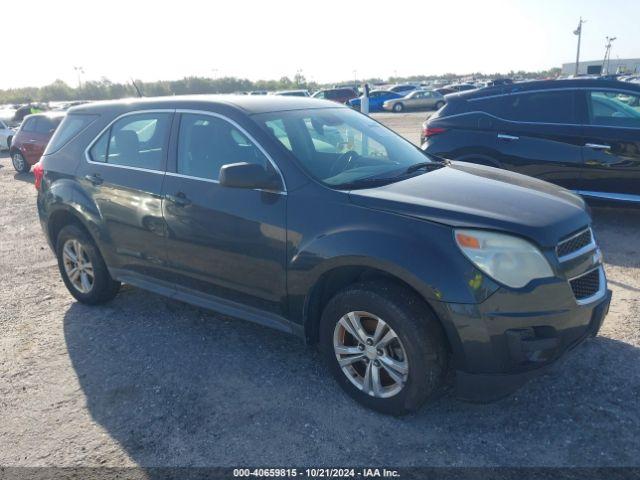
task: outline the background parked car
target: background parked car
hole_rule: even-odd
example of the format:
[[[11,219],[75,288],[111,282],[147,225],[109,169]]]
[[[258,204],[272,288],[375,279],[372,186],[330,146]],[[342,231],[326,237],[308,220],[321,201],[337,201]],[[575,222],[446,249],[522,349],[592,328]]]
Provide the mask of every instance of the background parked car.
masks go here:
[[[640,203],[640,86],[633,83],[603,80],[576,79],[572,80],[536,81],[466,92],[448,96],[446,106],[423,124],[421,139],[427,152],[448,158],[498,167],[537,177],[558,184],[590,198]]]
[[[10,148],[13,137],[15,134],[15,129],[10,127],[4,120],[0,120],[0,150],[4,150]]]
[[[394,92],[387,90],[374,90],[369,93],[369,112],[376,112],[383,111],[383,103],[388,100],[403,98],[403,94]],[[354,108],[360,109],[361,103],[361,97],[355,98],[349,101],[348,105]]]
[[[13,138],[10,150],[13,165],[16,171],[23,173],[29,171],[33,165],[38,162],[54,132],[64,117],[64,112],[50,112],[46,113],[27,115]]]
[[[406,95],[411,92],[419,88],[418,86],[411,84],[403,84],[399,85],[396,85],[388,89],[390,91],[404,95]]]
[[[305,97],[309,97],[310,95],[308,91],[308,90],[301,89],[299,90],[288,90],[273,92],[273,95],[284,96],[292,96]]]
[[[358,93],[351,88],[336,88],[332,89],[319,90],[312,95],[315,98],[324,99],[334,101],[342,104],[346,104],[350,100],[358,97]]]
[[[434,91],[424,90],[417,90],[400,99],[394,99],[388,100],[383,103],[383,109],[388,111],[401,112],[405,110],[428,109],[439,109],[445,105],[445,98],[439,93]]]

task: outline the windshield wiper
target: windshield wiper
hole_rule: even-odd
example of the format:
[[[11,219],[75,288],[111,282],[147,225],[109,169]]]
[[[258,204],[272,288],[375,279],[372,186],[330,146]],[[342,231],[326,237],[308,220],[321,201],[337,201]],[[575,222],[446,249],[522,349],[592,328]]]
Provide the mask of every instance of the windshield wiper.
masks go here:
[[[449,164],[446,160],[442,162],[431,162],[433,161],[425,162],[420,162],[410,166],[406,169],[404,173],[407,174],[413,173],[419,170],[425,170],[432,171],[443,167]]]
[[[354,180],[353,181],[335,185],[333,188],[344,189],[371,188],[377,186],[382,186],[386,184],[391,183],[398,181],[398,177],[368,177],[370,178],[365,178]]]

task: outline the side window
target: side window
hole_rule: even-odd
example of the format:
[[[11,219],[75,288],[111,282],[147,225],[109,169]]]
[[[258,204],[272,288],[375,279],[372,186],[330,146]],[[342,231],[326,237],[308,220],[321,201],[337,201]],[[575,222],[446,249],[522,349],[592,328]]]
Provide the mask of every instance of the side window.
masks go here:
[[[624,92],[600,91],[592,91],[588,93],[588,101],[589,121],[591,125],[640,128],[640,95],[637,95]]]
[[[65,117],[60,126],[50,141],[46,149],[45,155],[52,153],[58,150],[95,120],[98,116],[97,115],[75,114],[70,114]]]
[[[292,151],[292,146],[284,125],[283,119],[273,119],[275,120],[270,120],[265,123],[266,127],[289,151]]]
[[[47,117],[42,116],[36,118],[35,126],[34,127],[34,131],[37,133],[46,135],[51,133],[55,128],[54,123]]]
[[[21,127],[21,130],[27,132],[33,132],[35,127],[35,122],[36,118],[29,118],[24,121]]]
[[[90,156],[93,161],[138,168],[153,170],[163,170],[163,164],[166,153],[166,147],[170,125],[171,113],[146,113],[126,116],[115,122],[108,131],[103,134],[90,150]]]
[[[320,99],[324,99],[325,97],[326,92],[319,92],[313,96]]]
[[[508,120],[526,122],[557,123],[575,123],[574,91],[545,91],[520,94],[511,94],[477,101],[478,105],[483,111]]]
[[[260,164],[266,168],[270,168],[268,160],[256,145],[241,131],[230,123],[222,119],[208,115],[188,114],[183,114],[181,118],[178,141],[177,173],[194,177],[213,180],[218,180],[220,168],[224,165],[241,162]]]

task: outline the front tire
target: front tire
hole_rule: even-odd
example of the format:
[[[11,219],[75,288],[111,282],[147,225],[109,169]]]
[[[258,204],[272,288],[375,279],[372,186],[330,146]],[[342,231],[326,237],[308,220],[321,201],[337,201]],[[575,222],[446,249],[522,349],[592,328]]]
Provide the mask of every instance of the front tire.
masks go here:
[[[14,169],[19,173],[27,173],[30,171],[31,167],[26,160],[23,155],[19,152],[14,152],[11,156]]]
[[[336,295],[329,301],[322,314],[320,329],[320,343],[324,358],[332,374],[341,387],[352,397],[365,406],[385,414],[402,415],[416,410],[440,390],[445,376],[447,359],[444,336],[436,319],[422,299],[412,292],[393,283],[384,281],[361,283],[349,287]]]
[[[396,103],[395,105],[394,103],[393,110],[394,112],[399,113],[403,111],[404,109],[404,105],[401,103]]]
[[[110,275],[102,257],[94,242],[84,230],[75,225],[66,225],[59,233],[56,244],[56,251],[59,269],[63,280],[68,290],[79,302],[91,305],[104,303],[114,298],[120,289],[120,282],[114,281]]]
[[[441,101],[436,103],[435,108],[436,111],[441,109],[445,104],[446,103]]]

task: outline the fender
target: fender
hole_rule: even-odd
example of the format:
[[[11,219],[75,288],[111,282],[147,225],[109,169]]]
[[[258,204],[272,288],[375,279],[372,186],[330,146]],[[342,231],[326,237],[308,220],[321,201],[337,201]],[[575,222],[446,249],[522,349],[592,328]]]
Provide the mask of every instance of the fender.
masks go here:
[[[48,239],[52,246],[56,239],[51,237],[51,220],[54,216],[63,211],[72,215],[85,227],[95,242],[103,256],[109,250],[104,247],[109,243],[109,233],[103,226],[104,224],[101,213],[95,204],[82,188],[75,181],[68,179],[59,179],[53,183],[49,183],[52,187],[40,195],[47,198],[38,201],[39,214]]]
[[[288,266],[289,310],[292,318],[305,318],[305,304],[312,293],[315,285],[329,272],[341,267],[359,267],[378,270],[398,279],[410,286],[428,302],[447,302],[475,304],[484,300],[498,288],[495,283],[483,275],[458,251],[453,239],[451,229],[446,226],[391,214],[369,211],[366,215],[385,215],[385,221],[370,222],[365,226],[360,223],[301,241]]]

